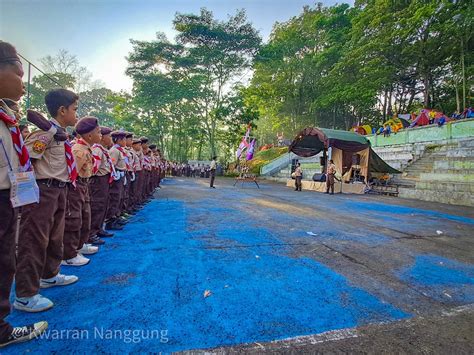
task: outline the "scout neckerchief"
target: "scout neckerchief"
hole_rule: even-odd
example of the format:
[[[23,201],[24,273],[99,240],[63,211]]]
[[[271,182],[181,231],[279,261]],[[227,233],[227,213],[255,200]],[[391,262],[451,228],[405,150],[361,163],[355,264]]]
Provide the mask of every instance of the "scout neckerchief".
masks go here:
[[[79,138],[76,140],[76,144],[84,146],[88,148],[93,158],[93,171],[94,173],[94,168],[96,164],[96,159],[93,154],[90,146],[86,141],[81,138]],[[99,164],[100,166],[100,161]]]
[[[24,144],[19,127],[18,127],[16,118],[14,115],[8,114],[6,110],[2,107],[0,107],[0,120],[4,122],[8,128],[10,132],[13,144],[18,156],[19,160],[19,171],[24,172],[32,170],[31,162],[30,162],[28,150]]]
[[[71,183],[75,188],[76,186],[76,182],[78,175],[76,164],[72,151],[72,146],[71,144],[67,139],[64,143],[65,150],[65,154],[67,165],[68,172]]]
[[[110,184],[114,181],[114,177],[118,176],[117,175],[114,165],[110,156],[107,150],[100,144],[94,144],[93,147],[99,148],[102,152],[106,158],[107,161],[111,168],[111,173],[109,179],[109,184]],[[94,157],[95,161],[97,159],[101,160],[101,158],[96,155]],[[94,172],[95,175],[99,169],[97,167],[97,171]]]
[[[78,173],[77,171],[76,164],[72,151],[72,144],[69,140],[65,140],[64,142],[65,154],[66,161],[69,178],[73,186],[76,187],[76,181],[78,177]],[[55,121],[50,121],[51,124],[57,128],[57,130],[64,130],[63,128],[58,125]]]
[[[122,156],[122,157],[124,160],[126,167],[127,170],[130,170],[130,166],[128,156],[124,150],[119,144],[115,144],[114,147],[121,152]]]

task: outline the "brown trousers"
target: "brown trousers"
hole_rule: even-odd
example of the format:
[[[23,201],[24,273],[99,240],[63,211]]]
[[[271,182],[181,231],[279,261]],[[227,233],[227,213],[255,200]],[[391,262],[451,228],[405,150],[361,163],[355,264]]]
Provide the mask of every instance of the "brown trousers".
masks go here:
[[[16,293],[17,297],[30,297],[38,294],[39,288],[40,278],[48,279],[55,276],[59,273],[60,265],[63,255],[63,238],[65,226],[65,219],[67,192],[67,187],[61,187],[49,186],[42,183],[38,183],[40,194],[40,199],[38,204],[31,204],[23,207],[20,228],[18,250],[16,281]]]
[[[144,171],[143,170],[135,172],[136,176],[135,191],[134,190],[135,200],[135,204],[141,204],[143,200],[143,187],[144,175]]]
[[[216,170],[215,169],[211,169],[213,170],[210,170],[210,187],[213,187],[214,185],[215,178],[216,174]]]
[[[106,219],[110,219],[117,218],[120,214],[120,204],[122,196],[124,185],[123,186],[124,181],[123,177],[116,181],[113,181],[110,187],[109,194],[109,203],[107,212]]]
[[[105,220],[109,201],[109,194],[110,186],[109,182],[110,174],[102,176],[95,176],[91,178],[89,188],[90,192],[91,204],[91,227],[89,235],[90,237],[94,236],[99,233]]]
[[[325,191],[328,192],[331,188],[331,193],[334,193],[334,187],[335,181],[334,174],[327,174],[326,185],[327,190]]]
[[[302,189],[302,176],[296,176],[295,179],[295,188],[297,191],[301,191]]]
[[[131,179],[131,172],[126,171],[128,172],[125,173],[126,179],[126,185],[124,185],[123,190],[121,204],[121,210],[122,212],[126,212],[129,210],[130,206],[130,199]]]
[[[89,188],[89,184],[77,180],[75,189],[71,184],[68,190],[68,202],[65,222],[63,259],[65,260],[73,258],[77,255],[77,250],[81,249],[88,240],[90,231],[91,221],[91,212]]]
[[[148,189],[150,177],[150,172],[147,170],[143,170],[143,174],[142,191],[142,200],[146,200],[148,197]]]
[[[134,173],[135,177],[134,182],[130,181],[129,196],[129,209],[133,209],[136,206],[137,202],[136,193],[137,191],[138,175],[137,172]]]
[[[11,190],[0,190],[0,341],[6,340],[12,332],[12,326],[4,320],[10,313],[10,307],[9,298],[12,284],[15,273],[15,239],[18,211],[18,209],[12,208],[9,197]]]

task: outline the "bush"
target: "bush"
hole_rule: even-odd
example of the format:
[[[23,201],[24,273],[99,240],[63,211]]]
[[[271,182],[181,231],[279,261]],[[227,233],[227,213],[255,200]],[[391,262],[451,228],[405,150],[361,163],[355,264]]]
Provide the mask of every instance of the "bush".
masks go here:
[[[261,167],[284,154],[288,153],[288,147],[275,147],[267,150],[257,152],[254,157],[249,163],[250,172],[254,174],[259,174]]]

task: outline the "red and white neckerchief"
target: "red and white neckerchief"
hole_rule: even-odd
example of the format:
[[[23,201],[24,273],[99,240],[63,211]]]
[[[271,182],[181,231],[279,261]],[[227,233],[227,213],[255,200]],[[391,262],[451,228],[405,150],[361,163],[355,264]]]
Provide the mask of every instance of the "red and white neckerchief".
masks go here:
[[[0,120],[4,122],[8,128],[10,132],[13,144],[18,156],[19,160],[19,171],[24,172],[32,170],[32,167],[28,151],[24,143],[20,130],[18,126],[16,117],[7,113],[4,108],[0,107]]]
[[[143,158],[143,168],[147,170],[151,170],[151,162],[149,157],[145,155]]]
[[[127,171],[130,170],[130,165],[129,161],[128,156],[123,148],[119,144],[115,144],[114,147],[121,152],[123,158],[126,166]]]
[[[70,181],[73,186],[76,187],[76,182],[78,175],[76,164],[74,157],[72,153],[72,146],[71,144],[67,139],[64,143],[66,160],[67,163],[67,167]]]
[[[111,168],[111,173],[109,179],[109,184],[110,184],[114,181],[114,177],[118,176],[117,175],[115,168],[115,167],[109,154],[107,150],[100,144],[94,144],[93,147],[95,147],[99,148],[106,158],[107,161]],[[95,162],[98,158],[99,162],[100,167],[100,163],[101,159],[99,156],[93,154]],[[98,172],[99,167],[98,167],[97,166],[97,171],[94,172],[94,174]]]

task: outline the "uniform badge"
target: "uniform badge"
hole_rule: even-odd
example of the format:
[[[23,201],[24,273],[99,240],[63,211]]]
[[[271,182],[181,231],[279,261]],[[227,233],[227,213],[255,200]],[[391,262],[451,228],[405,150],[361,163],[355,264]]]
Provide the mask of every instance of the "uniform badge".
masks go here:
[[[35,153],[43,153],[45,150],[47,146],[47,144],[41,140],[37,140],[35,141],[34,142],[32,148]]]

